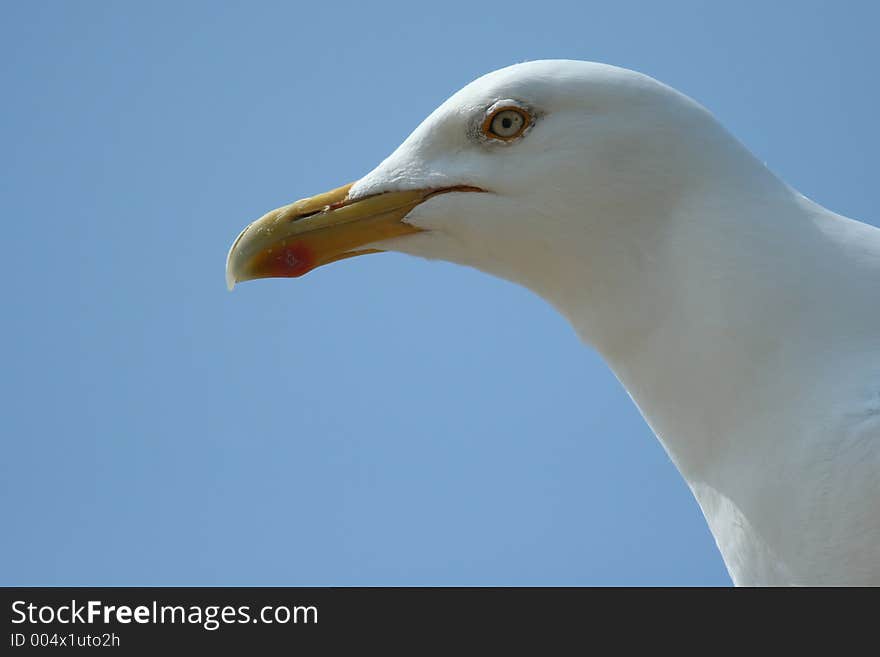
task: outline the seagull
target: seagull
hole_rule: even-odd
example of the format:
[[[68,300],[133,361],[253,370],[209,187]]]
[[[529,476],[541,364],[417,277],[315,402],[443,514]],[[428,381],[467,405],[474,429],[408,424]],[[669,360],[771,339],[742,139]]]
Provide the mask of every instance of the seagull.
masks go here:
[[[466,265],[529,288],[558,309],[585,343],[600,353],[629,394],[696,497],[735,585],[880,585],[880,229],[827,210],[781,181],[696,101],[644,74],[604,64],[563,59],[521,63],[489,73],[462,88],[432,112],[389,157],[358,181],[269,212],[241,231],[227,257],[227,284],[268,277],[298,277],[322,265],[362,254],[391,251]]]

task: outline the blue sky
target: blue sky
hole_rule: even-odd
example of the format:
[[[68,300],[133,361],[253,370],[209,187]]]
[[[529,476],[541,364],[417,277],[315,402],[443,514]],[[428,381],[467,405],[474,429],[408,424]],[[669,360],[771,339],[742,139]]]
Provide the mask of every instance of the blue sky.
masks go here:
[[[389,254],[347,260],[299,279],[246,283],[229,295],[224,286],[225,252],[243,225],[272,207],[357,179],[378,163],[442,100],[478,75],[520,60],[561,57],[602,61],[646,72],[698,99],[788,183],[835,211],[876,224],[880,218],[877,196],[877,4],[870,2],[523,2],[485,3],[5,2],[0,9],[5,309],[0,327],[2,423],[0,585],[455,585],[729,584],[729,578],[694,499],[622,388],[595,353],[581,345],[561,317],[530,292],[471,270]]]

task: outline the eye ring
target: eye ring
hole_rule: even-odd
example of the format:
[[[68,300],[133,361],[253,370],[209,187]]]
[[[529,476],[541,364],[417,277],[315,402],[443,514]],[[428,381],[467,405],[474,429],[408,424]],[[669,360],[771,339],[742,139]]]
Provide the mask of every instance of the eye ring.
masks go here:
[[[533,121],[532,116],[523,108],[513,105],[505,105],[492,110],[483,121],[481,128],[483,135],[490,139],[508,142],[519,138],[531,125]]]

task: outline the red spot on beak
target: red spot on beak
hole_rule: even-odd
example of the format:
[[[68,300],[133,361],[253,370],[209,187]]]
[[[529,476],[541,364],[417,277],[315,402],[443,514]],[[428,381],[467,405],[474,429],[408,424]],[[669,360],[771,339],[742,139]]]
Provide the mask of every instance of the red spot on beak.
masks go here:
[[[300,242],[296,242],[292,244],[273,249],[272,253],[267,256],[265,263],[266,274],[272,277],[299,277],[309,272],[316,266],[314,256],[310,249]]]

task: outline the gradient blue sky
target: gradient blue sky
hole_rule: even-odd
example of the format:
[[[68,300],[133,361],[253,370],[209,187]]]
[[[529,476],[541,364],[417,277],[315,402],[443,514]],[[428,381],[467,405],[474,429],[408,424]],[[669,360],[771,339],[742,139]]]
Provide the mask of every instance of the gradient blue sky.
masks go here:
[[[224,286],[225,252],[242,226],[271,207],[356,179],[377,164],[442,100],[476,76],[517,61],[555,56],[603,61],[644,71],[697,98],[789,183],[834,211],[877,224],[878,8],[874,2],[461,2],[421,3],[7,2],[0,4],[4,298],[0,384],[3,459],[0,463],[1,584],[90,585],[729,584],[723,563],[690,492],[612,374],[545,303],[521,288],[463,268],[388,254],[348,260],[300,279],[245,284],[229,295]]]

